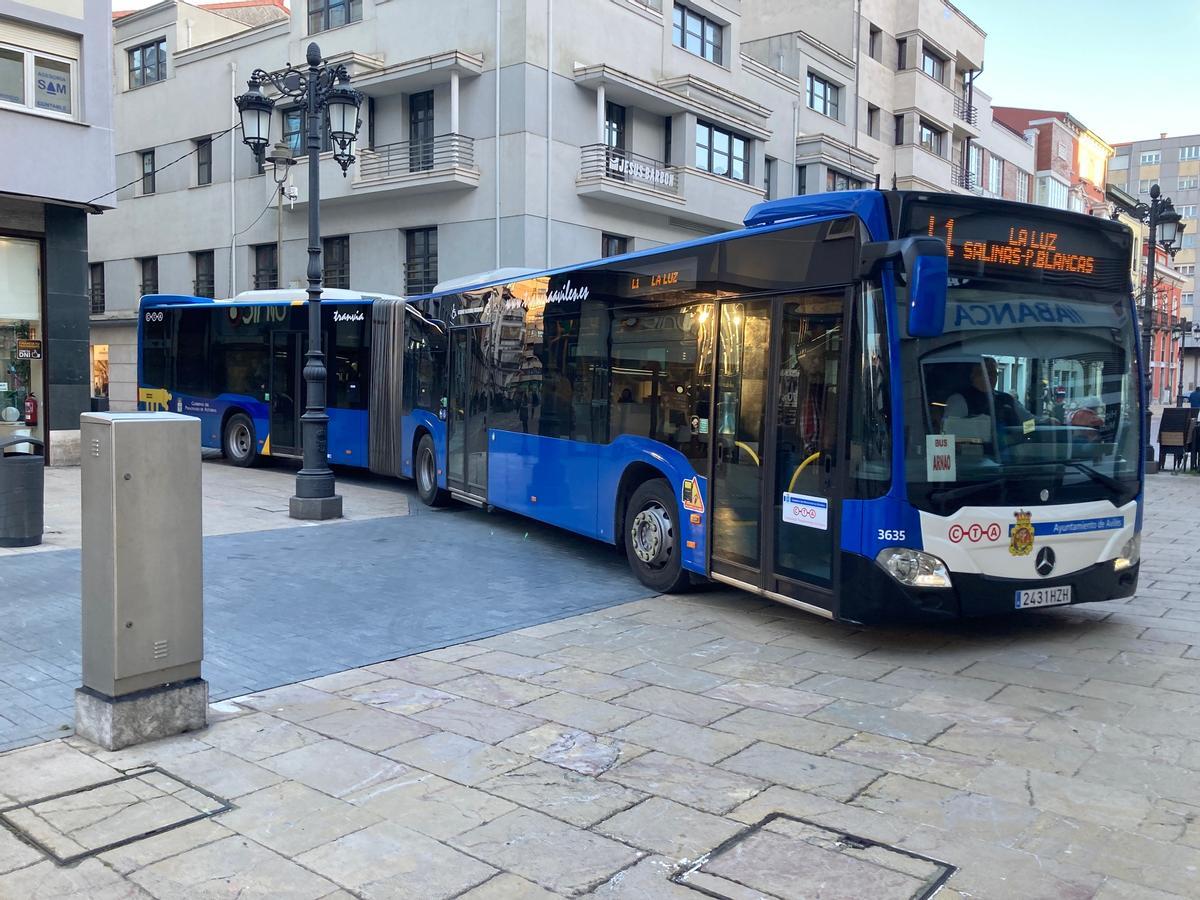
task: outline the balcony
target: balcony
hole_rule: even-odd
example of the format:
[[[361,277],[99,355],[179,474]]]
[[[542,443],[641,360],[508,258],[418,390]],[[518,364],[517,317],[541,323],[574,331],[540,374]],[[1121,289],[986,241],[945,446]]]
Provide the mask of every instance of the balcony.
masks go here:
[[[977,176],[972,172],[966,169],[962,165],[955,163],[951,163],[951,183],[953,187],[974,192],[978,192]]]
[[[978,108],[970,103],[964,98],[960,97],[956,97],[954,101],[954,115],[956,120],[961,121],[973,126],[978,126]]]
[[[581,196],[607,200],[618,204],[661,212],[680,211],[686,203],[682,195],[681,173],[678,168],[654,159],[602,144],[594,144],[581,147],[581,164],[576,188]]]
[[[473,189],[479,185],[480,174],[474,162],[474,138],[459,134],[447,134],[421,141],[402,141],[359,150],[346,178],[328,152],[321,155],[321,196],[323,202],[336,204],[361,196],[395,192],[413,195],[449,190]],[[298,193],[296,205],[302,206],[308,203],[307,177],[298,173],[294,179]]]
[[[690,167],[669,165],[660,161],[601,144],[581,147],[581,169],[576,182],[578,196],[605,201],[720,229],[737,227],[751,205],[764,199],[764,192],[754,185]]]

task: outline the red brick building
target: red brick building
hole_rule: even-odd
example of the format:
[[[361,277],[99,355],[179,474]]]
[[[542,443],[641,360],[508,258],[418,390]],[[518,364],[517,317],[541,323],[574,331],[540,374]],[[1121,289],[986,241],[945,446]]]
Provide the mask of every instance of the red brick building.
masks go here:
[[[1114,155],[1114,148],[1065,111],[997,106],[993,108],[994,118],[1019,134],[1032,135],[1035,143],[1035,182],[1034,201],[1040,205],[1089,213],[1107,214],[1109,209],[1105,196],[1108,159]]]
[[[1187,279],[1172,268],[1169,256],[1161,247],[1156,247],[1154,313],[1152,318],[1151,371],[1151,402],[1173,405],[1178,390],[1180,338],[1172,334],[1173,328],[1182,321],[1181,312],[1182,291]],[[1141,292],[1138,298],[1139,313],[1143,311],[1145,284],[1137,285]]]

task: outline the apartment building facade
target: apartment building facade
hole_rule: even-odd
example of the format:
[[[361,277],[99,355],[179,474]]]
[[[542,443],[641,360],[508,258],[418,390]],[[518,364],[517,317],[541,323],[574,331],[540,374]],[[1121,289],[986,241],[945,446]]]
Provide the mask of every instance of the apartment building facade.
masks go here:
[[[292,0],[290,14],[250,23],[247,9],[279,0],[197,5],[169,0],[116,20],[112,47],[119,184],[118,207],[91,236],[91,257],[105,283],[105,308],[93,316],[93,336],[123,361],[109,386],[114,409],[134,406],[134,308],[142,292],[181,292],[229,296],[245,288],[302,285],[306,266],[307,162],[293,167],[294,200],[278,204],[275,183],[233,133],[234,101],[253,68],[275,69],[302,59],[311,40],[330,62],[345,64],[365,99],[356,161],[345,178],[329,153],[322,154],[322,229],[326,285],[415,294],[448,280],[499,267],[541,268],[646,248],[737,227],[754,202],[797,193],[875,186],[952,190],[953,159],[968,134],[984,142],[993,129],[954,119],[962,86],[981,63],[983,34],[945,0],[868,0],[861,12],[848,0],[807,15],[804,3],[751,0],[523,0],[501,4],[453,0],[431,19],[406,0]],[[915,62],[897,72],[872,57],[870,12],[911,43],[911,60],[941,53],[940,85]],[[280,103],[273,135],[301,151],[299,112]],[[946,136],[932,157],[920,144],[921,121],[936,122]],[[881,131],[884,112],[907,122],[904,144],[889,143]],[[870,64],[888,85],[868,103],[863,72]],[[1001,152],[1030,157],[1016,167],[1031,165],[1032,149],[1019,140]],[[150,76],[138,74],[148,48],[155,49]],[[875,56],[884,59],[883,37],[875,37]]]
[[[39,0],[35,3],[0,0],[0,131],[6,151],[0,177],[0,439],[28,435],[43,440],[51,463],[78,461],[79,414],[90,409],[88,321],[88,247],[89,215],[112,205],[107,196],[114,186],[109,55],[111,32],[108,4],[71,0]]]
[[[1197,236],[1200,232],[1200,220],[1197,216],[1197,208],[1200,203],[1200,134],[1172,137],[1162,133],[1158,138],[1114,145],[1115,154],[1109,164],[1109,181],[1142,202],[1149,203],[1152,184],[1159,184],[1163,195],[1170,198],[1186,226],[1181,243],[1173,261],[1174,267],[1185,279],[1181,303],[1182,317],[1189,321],[1195,321],[1195,272],[1197,260]]]

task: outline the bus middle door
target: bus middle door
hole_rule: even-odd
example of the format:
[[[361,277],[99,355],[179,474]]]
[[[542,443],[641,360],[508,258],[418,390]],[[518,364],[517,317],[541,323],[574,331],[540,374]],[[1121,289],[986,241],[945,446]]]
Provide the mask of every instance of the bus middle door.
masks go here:
[[[488,391],[484,376],[488,370],[483,358],[481,342],[489,325],[481,324],[449,327],[449,377],[447,419],[447,485],[453,491],[482,502],[487,497],[487,416],[489,404]]]

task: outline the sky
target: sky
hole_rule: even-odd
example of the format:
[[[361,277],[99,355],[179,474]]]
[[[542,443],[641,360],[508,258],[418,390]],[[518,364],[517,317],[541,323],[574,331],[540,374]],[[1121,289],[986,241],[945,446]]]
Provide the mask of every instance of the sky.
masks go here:
[[[983,75],[979,76],[978,86],[993,97],[993,104],[1065,110],[1109,143],[1156,138],[1162,131],[1172,135],[1200,134],[1200,66],[1197,62],[1196,34],[1200,33],[1200,0],[951,0],[987,34]]]
[[[1196,37],[1200,32],[1200,0],[951,0],[987,33],[984,71],[978,83],[996,104],[1065,110],[1109,143],[1155,138],[1162,132],[1175,135],[1200,133],[1200,67]],[[115,10],[147,7],[158,0],[113,0]]]

